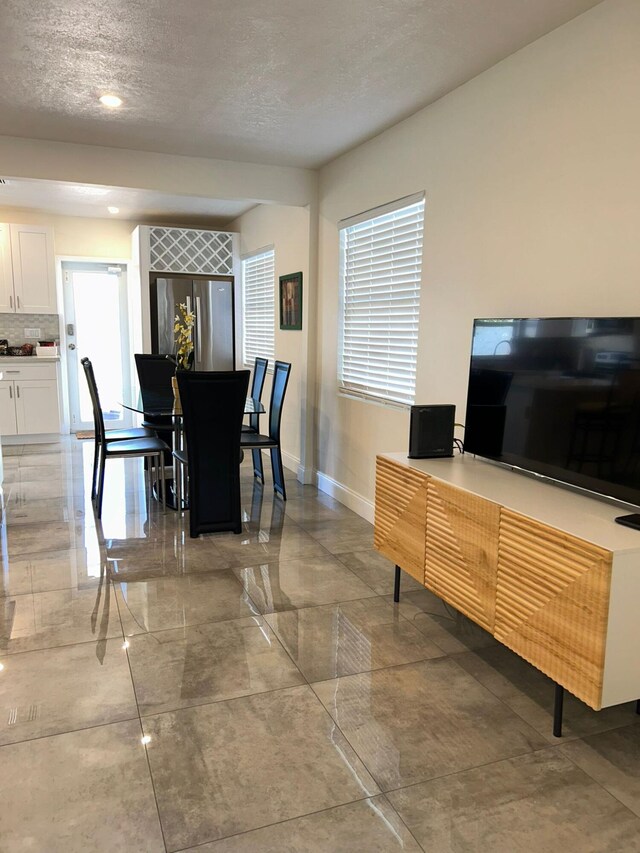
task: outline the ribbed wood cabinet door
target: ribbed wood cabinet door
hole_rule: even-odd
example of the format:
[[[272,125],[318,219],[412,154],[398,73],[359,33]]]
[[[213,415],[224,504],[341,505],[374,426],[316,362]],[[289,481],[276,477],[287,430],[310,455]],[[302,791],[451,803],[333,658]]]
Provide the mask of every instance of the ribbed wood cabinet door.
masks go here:
[[[495,637],[500,641],[593,708],[600,710],[612,558],[611,552],[503,508],[500,521]]]
[[[425,568],[425,585],[450,604],[489,632],[493,632],[495,607],[499,505],[432,478],[428,481]]]
[[[428,476],[406,466],[379,456],[376,461],[376,481],[374,542],[375,548],[419,581],[424,584],[426,495]]]

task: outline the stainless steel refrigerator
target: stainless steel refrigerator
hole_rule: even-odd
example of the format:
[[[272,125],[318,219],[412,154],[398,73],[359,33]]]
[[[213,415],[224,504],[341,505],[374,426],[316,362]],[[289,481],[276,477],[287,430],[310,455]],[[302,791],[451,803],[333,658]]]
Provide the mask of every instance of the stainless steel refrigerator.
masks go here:
[[[195,313],[194,342],[194,370],[235,370],[235,336],[234,283],[232,278],[211,279],[200,277],[185,277],[158,277],[150,281],[152,353],[175,354],[174,324],[179,305],[184,304]]]

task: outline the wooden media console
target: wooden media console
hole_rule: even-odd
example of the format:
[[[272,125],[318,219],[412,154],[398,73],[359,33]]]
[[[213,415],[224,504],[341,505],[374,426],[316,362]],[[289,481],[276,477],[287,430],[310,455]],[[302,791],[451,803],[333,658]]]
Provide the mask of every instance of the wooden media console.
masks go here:
[[[615,524],[614,519],[622,511],[611,503],[465,455],[443,459],[408,459],[402,453],[380,454],[376,459],[375,548],[396,564],[396,597],[398,601],[400,568],[556,682],[554,733],[560,737],[564,688],[595,710],[639,699],[640,687],[640,532]]]

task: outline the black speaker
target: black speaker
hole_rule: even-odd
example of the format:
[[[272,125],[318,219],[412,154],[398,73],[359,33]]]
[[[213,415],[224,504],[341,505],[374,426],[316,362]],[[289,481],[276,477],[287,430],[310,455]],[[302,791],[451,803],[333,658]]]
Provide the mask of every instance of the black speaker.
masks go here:
[[[455,405],[416,405],[411,407],[409,446],[408,458],[420,458],[449,457],[453,456],[453,448],[455,413]]]

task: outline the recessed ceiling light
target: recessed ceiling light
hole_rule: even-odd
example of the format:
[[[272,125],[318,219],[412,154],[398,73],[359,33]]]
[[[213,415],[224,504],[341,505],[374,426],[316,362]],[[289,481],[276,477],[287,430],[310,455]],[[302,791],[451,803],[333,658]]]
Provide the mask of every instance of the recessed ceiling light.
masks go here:
[[[109,194],[110,189],[101,187],[84,185],[71,186],[70,189],[73,193],[83,196],[92,197],[100,197]]]
[[[110,94],[104,94],[99,99],[100,103],[107,107],[112,108],[116,108],[122,105],[122,99],[116,95]]]
[[[110,214],[115,214],[119,213],[119,208],[115,206],[109,206],[107,209]]]

